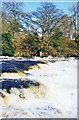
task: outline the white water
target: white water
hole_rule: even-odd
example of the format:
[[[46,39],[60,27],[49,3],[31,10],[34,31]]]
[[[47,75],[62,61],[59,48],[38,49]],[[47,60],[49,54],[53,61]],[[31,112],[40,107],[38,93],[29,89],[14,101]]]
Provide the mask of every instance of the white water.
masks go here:
[[[77,60],[73,58],[74,59],[69,58],[67,61],[63,61],[64,59],[63,57],[62,59],[56,58],[56,62],[55,63],[49,62],[47,63],[49,64],[39,64],[40,68],[41,69],[31,69],[28,71],[23,71],[26,73],[30,73],[30,75],[19,76],[15,75],[16,76],[10,76],[9,74],[6,76],[4,75],[1,77],[6,78],[6,77],[9,78],[14,77],[14,79],[17,78],[28,78],[28,79],[37,81],[41,84],[40,89],[36,88],[22,89],[20,90],[16,89],[12,89],[11,95],[5,92],[4,93],[6,97],[2,101],[2,97],[0,97],[0,106],[2,106],[0,109],[0,116],[4,117],[17,118],[15,117],[22,118],[28,118],[26,117],[33,118],[37,118],[35,117],[42,118],[53,118],[58,117],[63,118],[76,118],[77,116]],[[50,56],[49,58],[40,58],[42,60],[47,60],[45,61],[51,60]],[[19,95],[21,93],[21,91],[25,98],[20,98]],[[35,58],[33,59],[35,60],[39,60],[39,58]]]

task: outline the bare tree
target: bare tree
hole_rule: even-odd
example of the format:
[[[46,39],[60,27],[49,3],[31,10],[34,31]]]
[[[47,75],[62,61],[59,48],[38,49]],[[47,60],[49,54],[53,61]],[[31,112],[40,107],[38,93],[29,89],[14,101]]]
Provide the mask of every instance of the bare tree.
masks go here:
[[[42,41],[45,36],[48,37],[50,36],[53,31],[54,27],[58,25],[59,25],[60,18],[62,14],[62,12],[58,9],[57,9],[55,5],[52,4],[54,3],[48,2],[44,2],[46,3],[41,3],[41,7],[40,8],[36,8],[38,9],[34,12],[32,12],[32,24],[34,24],[34,28],[40,33],[41,33],[42,37]]]
[[[72,31],[74,32],[72,33],[75,39],[75,41],[77,40],[77,33],[78,33],[78,20],[79,18],[78,17],[79,16],[79,2],[75,5],[72,6],[72,8],[71,8],[71,16],[70,17],[71,17],[71,26],[72,26]],[[73,33],[74,33],[74,34]]]
[[[63,14],[65,15],[62,15],[61,20],[60,18],[61,26],[60,26],[62,33],[63,31],[63,35],[66,37],[69,37],[70,35],[70,24],[71,24],[70,20],[70,16],[67,15],[67,14]]]
[[[20,19],[21,21],[21,16],[20,11],[22,11],[23,4],[21,3],[23,2],[3,2],[2,7],[2,12],[3,10],[2,15],[2,20],[3,26],[6,20],[9,25],[9,29],[10,27],[9,31],[10,29],[13,35],[14,38],[14,34],[17,30],[18,32],[21,27],[20,21],[21,23]]]

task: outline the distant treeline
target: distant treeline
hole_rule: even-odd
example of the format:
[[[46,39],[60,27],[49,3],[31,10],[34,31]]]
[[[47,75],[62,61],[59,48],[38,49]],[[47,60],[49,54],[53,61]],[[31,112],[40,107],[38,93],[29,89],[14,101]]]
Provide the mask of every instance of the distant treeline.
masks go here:
[[[2,28],[1,34],[2,36],[2,41],[0,44],[0,49],[2,50],[1,54],[3,55],[14,56],[21,56],[28,57],[39,56],[41,51],[41,56],[47,56],[49,55],[54,56],[58,56],[79,55],[78,47],[79,35],[77,34],[76,17],[77,11],[74,5],[71,9],[71,15],[68,15],[63,12],[59,9],[51,2],[42,2],[40,8],[37,8],[36,11],[29,12],[29,13],[24,11],[23,8],[23,3],[21,2],[3,2],[2,5]]]

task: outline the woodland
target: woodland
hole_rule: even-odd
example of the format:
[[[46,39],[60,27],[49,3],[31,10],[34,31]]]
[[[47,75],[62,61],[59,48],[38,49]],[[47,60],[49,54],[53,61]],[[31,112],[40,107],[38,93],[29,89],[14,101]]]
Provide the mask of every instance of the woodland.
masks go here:
[[[0,55],[7,56],[15,56],[30,57],[37,56],[44,57],[49,56],[49,55],[54,57],[59,56],[78,56],[79,54],[78,47],[79,35],[77,34],[77,30],[76,19],[77,11],[76,9],[77,5],[72,6],[72,8],[70,8],[70,13],[72,14],[65,14],[63,11],[63,10],[57,8],[53,3],[54,2],[42,2],[40,7],[35,10],[37,11],[25,12],[23,8],[24,3],[22,2],[3,2],[2,5],[1,16],[0,20],[1,20],[0,25],[2,29],[0,29],[1,36],[0,49]],[[40,53],[41,51],[41,55]]]

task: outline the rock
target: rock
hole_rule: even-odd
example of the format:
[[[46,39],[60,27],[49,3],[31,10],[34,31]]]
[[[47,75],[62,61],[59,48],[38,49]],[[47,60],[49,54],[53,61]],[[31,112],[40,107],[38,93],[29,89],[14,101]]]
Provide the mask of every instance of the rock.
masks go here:
[[[4,97],[3,98],[3,103],[7,105],[15,105],[17,102],[17,98],[15,94],[10,94],[5,92],[4,94],[3,92]]]
[[[39,69],[41,67],[37,64],[32,66],[28,67],[31,69]]]
[[[25,75],[22,71],[18,71],[16,72],[5,72],[1,74],[1,78],[16,78],[21,77],[25,77]]]
[[[44,64],[48,64],[48,61],[46,60],[42,60],[40,61]]]

